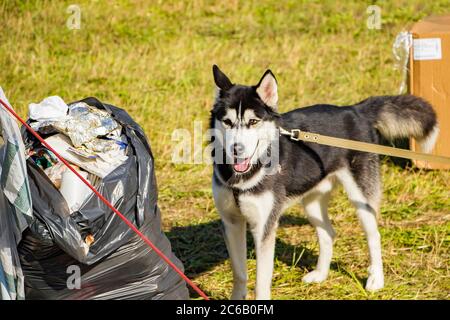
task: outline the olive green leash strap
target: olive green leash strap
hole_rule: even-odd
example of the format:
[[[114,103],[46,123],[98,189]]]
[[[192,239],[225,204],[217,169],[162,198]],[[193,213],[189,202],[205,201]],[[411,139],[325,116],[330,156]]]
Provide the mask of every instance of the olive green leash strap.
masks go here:
[[[450,157],[447,157],[416,152],[408,150],[391,147],[348,139],[339,138],[308,132],[302,131],[298,129],[287,130],[280,127],[280,134],[288,136],[294,141],[301,141],[315,143],[335,147],[344,148],[352,150],[378,154],[383,155],[432,162],[436,162],[450,164]]]

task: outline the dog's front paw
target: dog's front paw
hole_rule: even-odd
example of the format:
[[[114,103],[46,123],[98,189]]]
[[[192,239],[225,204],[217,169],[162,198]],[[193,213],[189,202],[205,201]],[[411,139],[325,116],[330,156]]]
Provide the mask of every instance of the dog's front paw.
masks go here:
[[[322,272],[318,270],[314,270],[305,275],[302,279],[303,282],[306,283],[319,283],[324,281],[327,277],[327,272]]]
[[[381,270],[370,270],[369,268],[369,276],[366,283],[365,289],[368,291],[374,291],[382,289],[384,286],[384,278],[383,271]]]

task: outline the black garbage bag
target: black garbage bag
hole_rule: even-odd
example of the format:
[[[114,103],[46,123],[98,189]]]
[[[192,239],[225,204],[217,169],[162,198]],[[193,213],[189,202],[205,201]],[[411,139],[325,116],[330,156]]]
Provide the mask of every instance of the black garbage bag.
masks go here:
[[[26,299],[189,299],[185,281],[172,269],[152,250],[110,209],[93,193],[84,203],[79,210],[70,214],[66,201],[44,172],[29,158],[27,165],[33,204],[34,220],[24,234],[19,246],[20,259],[25,279],[25,289]],[[183,269],[182,263],[172,254],[170,242],[161,229],[161,219],[157,201],[157,190],[152,153],[142,128],[123,110],[108,104],[104,104],[93,97],[78,101],[107,111],[122,127],[128,141],[128,159],[115,170],[104,178],[97,189],[111,203],[179,267]],[[25,146],[38,145],[38,140],[22,127]],[[84,239],[91,234],[95,240],[87,253],[83,249]],[[79,273],[81,277],[77,286],[76,277]]]

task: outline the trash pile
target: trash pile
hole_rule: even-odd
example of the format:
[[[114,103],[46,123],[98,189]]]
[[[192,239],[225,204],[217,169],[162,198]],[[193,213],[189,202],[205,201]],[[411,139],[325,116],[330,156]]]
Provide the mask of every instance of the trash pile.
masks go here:
[[[23,127],[21,131],[27,157],[26,166],[32,205],[33,218],[29,223],[18,246],[18,253],[23,273],[26,299],[189,299],[186,285],[179,275],[172,269],[152,250],[70,170],[49,150]],[[50,97],[37,104],[30,104],[28,122],[45,140],[50,146],[66,160],[114,206],[146,236],[172,261],[182,270],[182,264],[172,252],[170,242],[162,231],[160,213],[157,203],[157,192],[153,156],[143,130],[124,110],[108,104],[104,104],[95,98],[87,98],[67,105],[60,97]],[[81,278],[78,285],[73,284],[74,272],[78,272]]]
[[[53,96],[45,99],[39,104],[29,104],[30,126],[36,131],[44,135],[51,135],[44,140],[66,160],[71,163],[78,172],[94,186],[98,186],[100,180],[106,176],[127,160],[126,152],[128,146],[126,137],[122,132],[122,127],[107,112],[88,105],[84,102],[79,102],[68,105],[58,96]],[[70,213],[77,211],[92,192],[82,181],[61,162],[57,158],[51,151],[42,146],[38,145],[27,150],[28,156],[42,169],[68,202]]]

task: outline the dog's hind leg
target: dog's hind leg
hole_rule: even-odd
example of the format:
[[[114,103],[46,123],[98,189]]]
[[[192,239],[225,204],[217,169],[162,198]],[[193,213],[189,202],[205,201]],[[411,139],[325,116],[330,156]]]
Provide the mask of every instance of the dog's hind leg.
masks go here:
[[[328,276],[330,264],[332,259],[333,245],[333,241],[335,236],[335,232],[328,216],[327,209],[331,192],[333,188],[333,182],[330,180],[324,180],[311,192],[305,196],[302,200],[303,205],[305,209],[307,217],[310,223],[315,227],[319,243],[319,256],[316,268],[303,277],[303,281],[307,283],[320,282],[324,281]]]
[[[371,159],[372,161],[366,159],[366,164],[352,171],[348,170],[342,170],[337,174],[338,178],[343,185],[351,201],[356,208],[358,217],[367,239],[370,259],[369,274],[366,285],[366,290],[373,291],[383,288],[384,284],[383,266],[382,261],[381,244],[381,240],[377,225],[377,217],[381,196],[381,185],[379,177],[378,164],[377,160]]]

